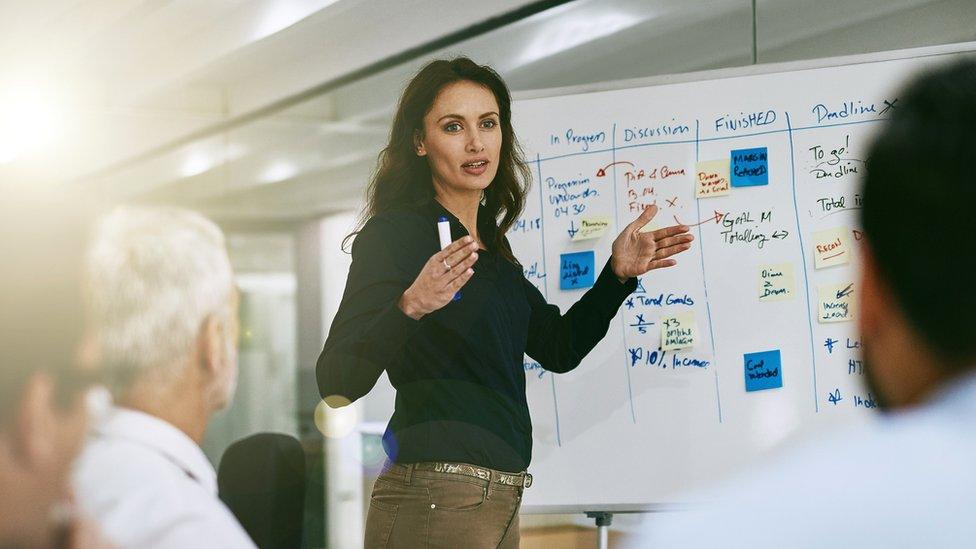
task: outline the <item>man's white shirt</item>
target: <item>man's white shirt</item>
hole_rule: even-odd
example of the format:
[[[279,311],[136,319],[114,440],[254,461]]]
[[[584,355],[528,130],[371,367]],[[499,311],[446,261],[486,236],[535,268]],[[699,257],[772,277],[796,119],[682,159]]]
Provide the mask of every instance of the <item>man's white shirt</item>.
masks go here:
[[[644,522],[642,535],[633,540],[633,547],[807,548],[837,547],[878,548],[909,547],[961,547],[976,544],[976,374],[954,382],[927,403],[912,410],[888,414],[871,423],[826,437],[813,439],[776,459],[770,458],[767,466],[739,477],[714,490],[690,497],[691,501],[707,502],[683,512],[651,514]]]
[[[77,463],[75,474],[75,489],[78,502],[101,525],[105,536],[123,548],[253,548],[254,544],[229,510],[218,498],[215,470],[198,445],[178,428],[156,417],[134,410],[114,407],[94,429]]]

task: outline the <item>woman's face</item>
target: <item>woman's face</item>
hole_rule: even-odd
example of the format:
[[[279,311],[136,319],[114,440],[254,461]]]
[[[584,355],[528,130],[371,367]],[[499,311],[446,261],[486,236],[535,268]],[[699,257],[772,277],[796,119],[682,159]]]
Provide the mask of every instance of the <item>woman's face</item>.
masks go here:
[[[439,194],[464,192],[479,193],[489,185],[496,175],[502,138],[499,110],[494,94],[486,87],[470,81],[459,81],[444,87],[436,97],[434,103],[424,119],[424,135],[417,138],[417,155],[427,157],[432,174],[435,191]]]

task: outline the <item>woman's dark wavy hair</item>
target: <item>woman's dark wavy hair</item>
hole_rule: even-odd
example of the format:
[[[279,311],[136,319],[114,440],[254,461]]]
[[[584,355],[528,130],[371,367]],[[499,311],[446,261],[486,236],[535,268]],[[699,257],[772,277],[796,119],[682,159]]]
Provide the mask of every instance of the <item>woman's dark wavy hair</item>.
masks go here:
[[[449,60],[436,60],[423,67],[407,85],[400,99],[391,130],[388,144],[379,155],[377,167],[367,190],[367,202],[360,221],[360,228],[374,216],[392,209],[422,205],[434,197],[432,174],[427,159],[416,154],[415,134],[423,136],[424,126],[423,119],[432,107],[437,96],[446,86],[459,81],[470,81],[488,88],[493,94],[498,104],[502,140],[496,176],[485,190],[485,210],[497,223],[498,228],[489,246],[511,262],[518,263],[504,241],[505,235],[522,212],[531,176],[513,130],[511,119],[511,96],[506,84],[492,68],[477,64],[465,56]],[[357,234],[358,229],[344,240],[343,248],[349,238]]]

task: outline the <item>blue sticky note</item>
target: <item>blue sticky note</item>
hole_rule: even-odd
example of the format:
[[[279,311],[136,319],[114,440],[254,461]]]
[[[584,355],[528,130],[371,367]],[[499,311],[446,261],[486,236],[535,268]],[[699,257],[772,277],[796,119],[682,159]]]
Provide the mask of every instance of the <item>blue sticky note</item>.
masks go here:
[[[594,282],[595,257],[593,251],[580,252],[563,254],[560,255],[560,289],[564,290],[580,288],[585,288],[593,286]]]
[[[731,162],[730,171],[732,187],[739,187],[768,185],[768,155],[766,146],[757,148],[733,150],[731,154]]]
[[[745,387],[748,392],[782,387],[782,374],[781,355],[779,350],[768,351],[744,354],[744,363]]]

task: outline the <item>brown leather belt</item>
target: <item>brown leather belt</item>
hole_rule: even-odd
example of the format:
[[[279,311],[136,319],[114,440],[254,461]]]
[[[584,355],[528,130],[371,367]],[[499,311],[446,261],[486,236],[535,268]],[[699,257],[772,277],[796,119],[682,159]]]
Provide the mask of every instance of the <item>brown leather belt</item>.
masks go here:
[[[527,488],[531,487],[533,480],[532,475],[526,472],[516,473],[508,473],[463,463],[439,462],[420,462],[412,465],[415,470],[422,471],[456,474],[478,478],[487,481],[512,486]]]

